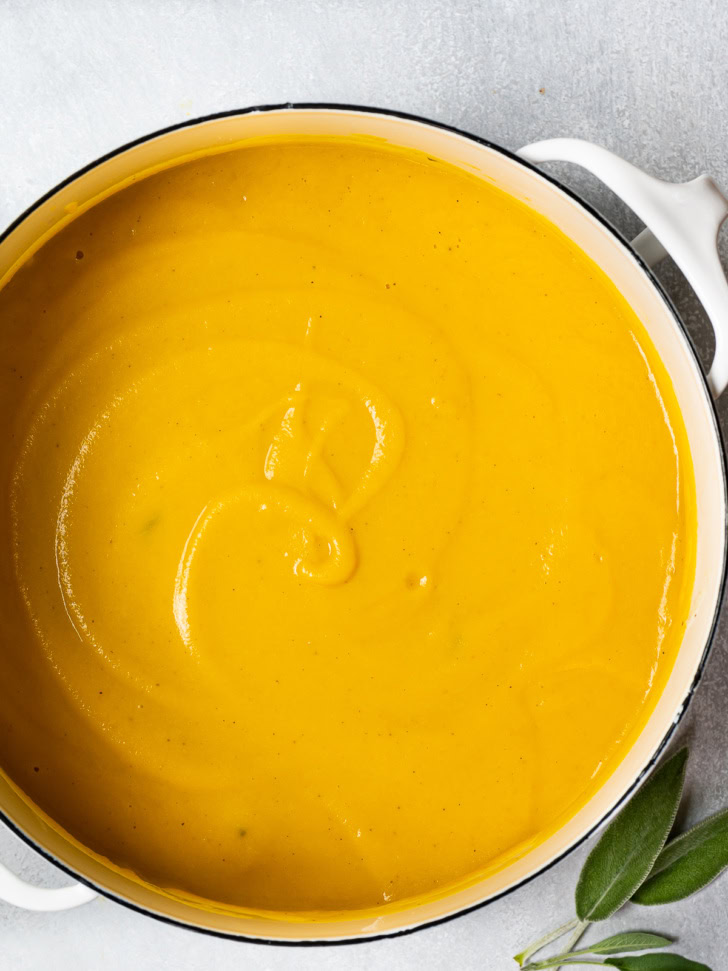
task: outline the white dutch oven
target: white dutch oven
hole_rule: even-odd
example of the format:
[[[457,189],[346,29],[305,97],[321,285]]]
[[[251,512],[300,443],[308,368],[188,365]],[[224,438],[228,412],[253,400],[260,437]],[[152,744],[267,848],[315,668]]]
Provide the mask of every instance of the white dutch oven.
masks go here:
[[[696,577],[689,621],[674,669],[645,729],[612,776],[582,810],[548,840],[500,872],[471,887],[436,900],[373,918],[311,923],[256,918],[204,910],[144,886],[104,865],[49,827],[4,778],[0,777],[0,809],[6,822],[20,836],[80,882],[62,890],[32,888],[0,866],[0,899],[35,910],[60,910],[86,902],[99,892],[156,917],[211,933],[256,941],[288,943],[338,942],[401,933],[457,915],[516,888],[565,855],[611,815],[650,770],[672,734],[700,677],[710,645],[723,592],[726,550],[726,489],[723,448],[713,403],[728,383],[728,287],[716,250],[717,232],[728,211],[728,203],[707,176],[677,186],[657,180],[603,149],[580,140],[560,139],[529,145],[516,155],[474,136],[422,119],[392,112],[343,106],[300,104],[235,111],[182,124],[131,143],[72,176],[26,212],[0,238],[0,277],[44,234],[110,188],[140,171],[212,147],[222,147],[260,136],[285,134],[332,135],[366,134],[440,158],[488,180],[551,220],[606,272],[640,317],[672,380],[688,434],[696,476],[698,527]],[[626,201],[648,228],[630,245],[590,207],[531,164],[555,159],[576,162],[593,172]],[[695,290],[713,325],[716,343],[715,359],[706,380],[684,327],[648,266],[670,252]]]

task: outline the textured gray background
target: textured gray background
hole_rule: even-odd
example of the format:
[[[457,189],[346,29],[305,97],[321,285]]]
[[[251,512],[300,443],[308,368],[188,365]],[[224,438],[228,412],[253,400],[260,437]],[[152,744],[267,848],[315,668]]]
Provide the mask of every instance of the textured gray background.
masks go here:
[[[133,137],[189,117],[250,104],[291,100],[328,100],[396,107],[458,125],[513,148],[537,138],[571,134],[600,142],[661,177],[682,181],[706,170],[728,189],[728,7],[723,0],[396,0],[209,0],[70,0],[55,2],[0,0],[0,223],[6,224],[42,193],[79,166]],[[0,904],[0,971],[98,971],[223,969],[508,969],[511,955],[547,927],[571,915],[573,889],[585,848],[530,885],[477,913],[403,939],[351,947],[292,951],[214,940],[163,925],[102,899],[66,915],[27,914]],[[687,818],[694,819],[728,803],[728,746],[725,709],[728,684],[728,618],[723,621],[705,680],[680,731],[692,744]],[[728,964],[728,876],[688,902],[653,910],[630,907],[609,926],[661,930],[678,937],[682,951],[723,971]],[[27,877],[50,885],[63,883],[54,870],[5,831],[0,832],[0,858]],[[619,203],[587,177],[561,167],[560,173],[629,233],[640,228]],[[707,359],[711,352],[710,336],[687,288],[669,265],[661,271]],[[728,403],[720,409],[728,422]]]

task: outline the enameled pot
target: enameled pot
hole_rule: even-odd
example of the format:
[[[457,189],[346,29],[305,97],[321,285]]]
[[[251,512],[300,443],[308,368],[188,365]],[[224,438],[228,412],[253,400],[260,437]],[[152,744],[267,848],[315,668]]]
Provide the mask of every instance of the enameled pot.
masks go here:
[[[607,273],[641,319],[672,380],[689,439],[696,479],[698,528],[696,575],[689,620],[673,672],[646,726],[615,772],[591,800],[553,836],[502,870],[475,885],[431,901],[368,918],[321,922],[248,917],[218,909],[203,909],[139,883],[105,865],[51,827],[9,781],[0,775],[0,811],[6,823],[33,847],[79,881],[60,891],[30,887],[0,866],[0,898],[31,909],[58,910],[86,902],[98,892],[160,919],[222,936],[271,943],[308,944],[353,941],[406,932],[453,917],[515,889],[560,859],[608,819],[649,772],[673,733],[698,682],[708,654],[723,594],[726,552],[726,486],[723,448],[713,402],[728,383],[728,286],[715,249],[718,230],[728,211],[728,203],[707,176],[677,186],[654,179],[603,149],[582,141],[559,139],[528,146],[516,155],[480,138],[434,122],[396,112],[336,105],[289,104],[228,112],[185,123],[142,138],[94,162],[59,185],[22,215],[0,238],[0,279],[43,236],[122,181],[181,157],[267,135],[365,135],[436,156],[485,179],[532,207],[556,225]],[[648,227],[631,245],[600,216],[559,183],[536,169],[532,164],[556,159],[574,162],[591,170],[626,201]],[[716,354],[706,379],[679,316],[648,267],[669,251],[703,303],[715,331]]]

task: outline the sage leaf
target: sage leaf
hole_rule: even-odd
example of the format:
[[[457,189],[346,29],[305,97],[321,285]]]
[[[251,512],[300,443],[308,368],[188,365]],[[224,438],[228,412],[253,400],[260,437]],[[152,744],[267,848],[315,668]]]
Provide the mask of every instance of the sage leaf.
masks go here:
[[[585,947],[573,953],[616,954],[628,951],[637,951],[667,946],[671,946],[672,940],[655,934],[644,932],[627,932],[615,934],[589,947]]]
[[[621,971],[712,971],[707,965],[689,960],[679,955],[665,952],[657,954],[608,958],[603,964],[617,968]]]
[[[656,771],[609,825],[587,858],[578,881],[575,894],[576,912],[580,920],[600,921],[609,917],[629,900],[648,875],[665,843],[673,824],[682,792],[688,749],[683,748]]]
[[[728,808],[704,820],[685,833],[668,842],[658,857],[648,878],[632,898],[635,902],[645,905],[665,904],[680,900],[700,890],[718,876],[728,865]]]

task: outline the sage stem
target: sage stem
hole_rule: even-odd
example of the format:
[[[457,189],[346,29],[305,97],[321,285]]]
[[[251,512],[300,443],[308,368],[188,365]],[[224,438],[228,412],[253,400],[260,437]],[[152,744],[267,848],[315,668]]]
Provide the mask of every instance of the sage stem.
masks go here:
[[[583,935],[590,923],[590,921],[586,920],[578,923],[567,943],[564,954],[567,955],[571,952],[573,952],[575,946]],[[559,971],[558,966],[555,971]]]
[[[546,934],[541,938],[530,945],[513,958],[522,967],[527,963],[531,956],[553,941],[554,941],[573,930],[580,924],[578,918],[575,918],[565,924]]]

